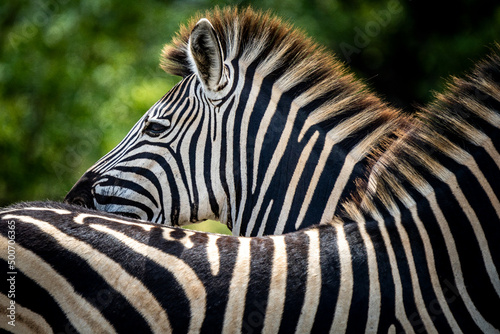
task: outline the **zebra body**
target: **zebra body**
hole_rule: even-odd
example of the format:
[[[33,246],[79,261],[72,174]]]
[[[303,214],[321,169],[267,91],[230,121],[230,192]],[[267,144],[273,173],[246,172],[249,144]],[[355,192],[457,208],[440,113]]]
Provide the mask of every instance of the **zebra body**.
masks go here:
[[[398,115],[344,71],[338,62],[289,26],[272,17],[248,9],[243,11],[225,9],[207,13],[208,19],[194,20],[173,42],[165,47],[163,68],[170,73],[183,76],[183,80],[151,108],[118,146],[89,169],[65,200],[103,211],[120,213],[154,222],[178,225],[212,219],[218,220],[228,225],[235,235],[253,236],[285,233],[316,224],[329,222],[334,216],[338,203],[354,189],[354,179],[364,178],[367,171],[366,161],[371,147],[397,126]]]

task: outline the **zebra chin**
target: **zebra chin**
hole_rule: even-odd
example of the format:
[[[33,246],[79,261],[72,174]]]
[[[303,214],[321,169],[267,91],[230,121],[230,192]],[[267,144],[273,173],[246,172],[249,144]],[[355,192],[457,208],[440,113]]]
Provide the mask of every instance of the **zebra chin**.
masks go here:
[[[101,205],[97,204],[95,208],[99,211],[102,211],[118,215],[124,217],[133,219],[137,219],[146,221],[150,221],[150,220],[145,212],[138,212],[134,210],[134,213],[130,208],[126,207],[123,207],[115,205]]]
[[[111,213],[130,218],[138,219],[146,221],[155,222],[155,218],[159,217],[161,212],[156,204],[132,190],[120,187],[121,186],[101,186],[97,184],[93,187],[95,209]],[[164,223],[161,220],[160,223]]]

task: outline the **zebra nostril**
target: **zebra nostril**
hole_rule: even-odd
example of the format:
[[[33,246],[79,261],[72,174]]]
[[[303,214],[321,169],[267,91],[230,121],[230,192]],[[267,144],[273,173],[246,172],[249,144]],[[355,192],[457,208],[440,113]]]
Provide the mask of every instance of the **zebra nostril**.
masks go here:
[[[77,206],[87,207],[86,202],[83,198],[79,197],[73,199],[69,202],[72,204],[79,205]]]
[[[86,173],[73,187],[65,197],[64,202],[88,208],[95,209],[94,202],[94,197],[92,191],[92,185],[96,177],[93,173]]]
[[[94,209],[95,209],[93,201],[93,199],[87,196],[74,196],[76,197],[71,196],[67,196],[64,200],[65,203],[71,204],[87,208]]]

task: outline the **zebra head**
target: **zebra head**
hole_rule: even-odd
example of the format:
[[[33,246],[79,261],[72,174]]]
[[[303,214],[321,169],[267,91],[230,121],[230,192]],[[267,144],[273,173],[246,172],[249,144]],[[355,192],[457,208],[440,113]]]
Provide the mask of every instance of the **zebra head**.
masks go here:
[[[386,105],[353,78],[335,58],[291,26],[268,14],[246,10],[226,8],[205,13],[208,19],[194,20],[188,28],[182,28],[172,44],[164,47],[162,67],[166,72],[183,77],[182,81],[150,109],[119,145],[87,171],[66,197],[66,201],[156,222],[177,225],[208,219],[217,219],[232,229],[234,235],[282,234],[312,225],[331,221],[339,203],[350,194],[357,178],[367,176],[365,159],[391,129],[396,127],[397,112]]]
[[[224,207],[223,189],[218,175],[220,168],[219,159],[215,158],[221,154],[223,140],[225,136],[221,131],[227,109],[231,105],[229,97],[236,94],[232,89],[230,64],[225,64],[221,44],[213,27],[208,20],[202,19],[193,27],[186,49],[188,65],[192,72],[184,77],[181,81],[148,110],[119,144],[86,172],[66,196],[65,201],[100,210],[172,225],[217,218]]]

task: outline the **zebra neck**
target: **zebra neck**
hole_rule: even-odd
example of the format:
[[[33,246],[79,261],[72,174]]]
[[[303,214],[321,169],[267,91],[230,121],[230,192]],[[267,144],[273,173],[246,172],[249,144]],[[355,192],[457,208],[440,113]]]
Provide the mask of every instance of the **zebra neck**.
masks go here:
[[[438,97],[436,102],[423,109],[400,130],[396,132],[391,144],[375,160],[371,175],[352,200],[344,204],[342,218],[347,221],[354,221],[371,231],[371,239],[378,242],[377,251],[377,262],[384,253],[390,261],[395,283],[399,280],[413,286],[413,296],[416,309],[421,318],[433,320],[437,313],[442,314],[453,329],[458,328],[464,319],[456,317],[458,308],[483,332],[494,331],[491,314],[479,306],[488,304],[488,299],[500,304],[500,248],[496,241],[500,239],[500,207],[499,194],[500,156],[498,152],[500,121],[499,85],[497,80],[500,70],[500,58],[496,55],[488,62],[483,63],[465,80],[455,79],[448,92]],[[403,306],[407,305],[406,297],[402,296]],[[433,305],[440,306],[432,312]]]

